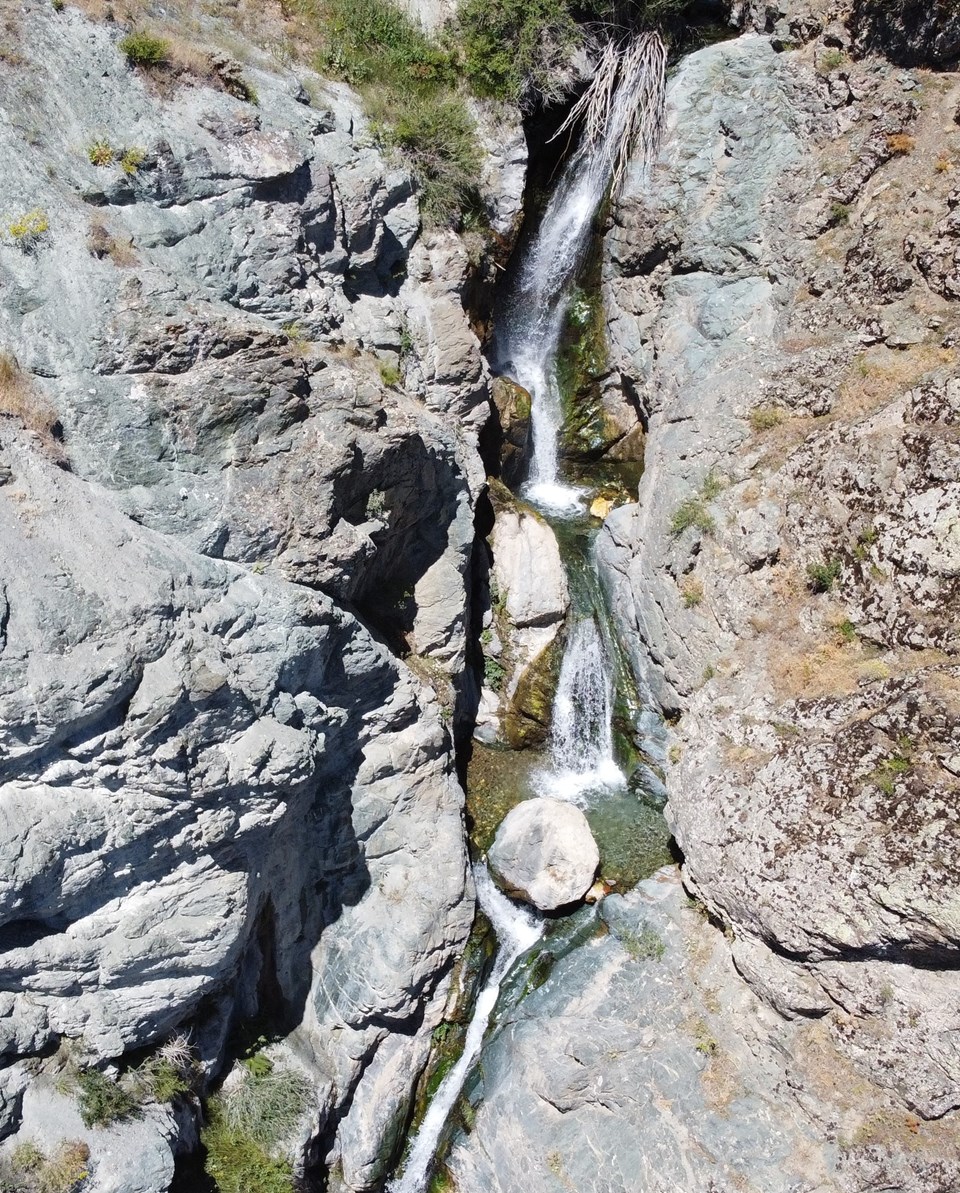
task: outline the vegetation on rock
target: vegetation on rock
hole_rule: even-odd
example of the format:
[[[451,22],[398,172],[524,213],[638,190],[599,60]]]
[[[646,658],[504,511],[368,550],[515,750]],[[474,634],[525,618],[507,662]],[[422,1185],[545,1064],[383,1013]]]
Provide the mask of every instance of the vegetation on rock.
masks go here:
[[[9,1157],[0,1162],[0,1193],[79,1193],[85,1184],[89,1175],[90,1148],[85,1142],[78,1140],[66,1140],[59,1144],[49,1155],[30,1139],[15,1147]]]
[[[158,66],[167,63],[170,53],[170,43],[165,39],[146,32],[135,32],[126,36],[118,43],[118,47],[131,65],[149,67]]]

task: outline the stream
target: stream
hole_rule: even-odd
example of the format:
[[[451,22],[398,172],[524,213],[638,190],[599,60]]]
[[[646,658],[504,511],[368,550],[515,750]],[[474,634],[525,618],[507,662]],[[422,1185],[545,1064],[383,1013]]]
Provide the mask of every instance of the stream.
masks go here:
[[[548,751],[515,789],[576,803],[590,816],[607,803],[607,815],[617,834],[630,834],[638,803],[617,760],[614,729],[615,704],[628,670],[622,650],[613,638],[593,557],[596,528],[588,514],[588,486],[569,483],[563,472],[559,445],[563,424],[563,406],[557,374],[557,358],[572,293],[589,248],[595,215],[624,159],[625,148],[639,132],[644,150],[650,150],[650,128],[658,123],[663,91],[664,51],[659,39],[645,34],[626,50],[606,53],[607,75],[601,69],[580,106],[584,108],[584,130],[579,148],[569,158],[514,279],[493,337],[491,363],[495,372],[508,376],[530,393],[532,441],[529,476],[521,491],[522,498],[539,511],[569,548],[565,553],[572,597],[567,636],[553,708]],[[390,1193],[424,1193],[449,1118],[479,1053],[502,986],[515,963],[542,938],[544,920],[510,901],[494,885],[482,861],[473,867],[479,904],[490,921],[498,944],[494,965],[475,1002],[462,1053],[438,1087],[408,1150],[402,1173],[387,1186]],[[591,91],[599,97],[592,108],[584,105]]]

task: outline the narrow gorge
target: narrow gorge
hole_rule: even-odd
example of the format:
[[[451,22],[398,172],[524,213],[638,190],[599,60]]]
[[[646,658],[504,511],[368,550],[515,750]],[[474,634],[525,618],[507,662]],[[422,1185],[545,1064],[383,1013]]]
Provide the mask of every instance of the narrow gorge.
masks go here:
[[[960,1186],[960,639],[960,9],[950,0],[586,0],[279,0],[0,0],[0,1191],[29,1193],[956,1193]]]

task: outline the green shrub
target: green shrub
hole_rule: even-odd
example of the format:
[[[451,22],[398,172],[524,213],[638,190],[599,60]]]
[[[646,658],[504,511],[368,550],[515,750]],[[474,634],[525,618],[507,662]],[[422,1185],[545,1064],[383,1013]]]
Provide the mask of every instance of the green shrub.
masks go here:
[[[293,1193],[294,1186],[291,1166],[285,1161],[271,1158],[267,1151],[239,1130],[227,1124],[219,1107],[213,1103],[208,1124],[201,1133],[201,1140],[206,1150],[205,1172],[215,1180],[220,1193]]]
[[[705,534],[713,533],[716,524],[701,498],[694,497],[686,500],[679,506],[672,516],[669,529],[672,536],[678,537],[688,529],[694,528]]]
[[[225,1124],[269,1151],[294,1130],[307,1104],[311,1087],[306,1077],[295,1070],[272,1068],[264,1073],[260,1065],[256,1074],[244,1063],[241,1078],[220,1094],[218,1100]]]
[[[49,219],[45,212],[39,209],[34,209],[17,217],[10,222],[7,229],[10,236],[23,251],[28,252],[37,246],[49,231],[50,227]]]
[[[477,95],[518,102],[536,91],[554,92],[552,81],[581,40],[581,27],[573,16],[571,4],[563,0],[465,0],[460,5],[457,16],[457,34],[463,52],[465,74]]]
[[[502,688],[506,673],[503,664],[496,658],[488,655],[484,660],[484,681],[485,685],[495,692],[500,692]]]
[[[405,90],[455,81],[455,69],[449,54],[429,38],[420,26],[390,0],[327,0],[308,8],[308,15],[314,17],[323,35],[324,45],[317,53],[315,64],[320,73],[331,74],[355,86],[376,82],[380,85]]]
[[[94,166],[103,167],[111,165],[115,157],[115,152],[111,145],[105,140],[97,140],[87,147],[87,156],[89,160]]]
[[[293,1186],[292,1170],[288,1162],[271,1157],[271,1151],[294,1131],[308,1103],[311,1088],[306,1076],[294,1070],[279,1069],[262,1052],[247,1057],[233,1073],[231,1085],[210,1100],[208,1124],[200,1136],[207,1151],[206,1172],[216,1180],[220,1193],[291,1193]]]
[[[342,79],[360,90],[378,142],[399,152],[416,181],[425,222],[442,225],[456,224],[467,210],[477,208],[476,192],[481,160],[475,125],[457,88],[460,73],[453,52],[430,38],[416,22],[389,0],[298,0],[296,8],[321,44],[313,60],[318,72]]]
[[[445,226],[454,224],[465,210],[477,206],[476,189],[482,159],[476,136],[476,127],[460,95],[442,91],[403,97],[381,91],[367,98],[375,133],[381,141],[400,150],[420,192],[421,210],[428,223]]]
[[[396,366],[386,362],[380,362],[378,367],[381,380],[386,386],[391,387],[399,385],[401,378],[400,370]]]
[[[846,61],[846,56],[844,52],[838,49],[829,50],[822,56],[817,64],[817,70],[822,73],[828,74],[839,68]]]
[[[842,564],[837,558],[820,563],[809,564],[806,569],[807,581],[808,588],[815,593],[827,593],[833,590],[834,585],[842,572]]]
[[[839,202],[832,202],[830,209],[830,220],[833,225],[848,222],[852,211],[852,207],[846,204]]]
[[[140,1108],[135,1097],[115,1081],[95,1069],[85,1069],[77,1076],[78,1100],[81,1117],[86,1127],[104,1126],[130,1117],[140,1117]]]
[[[135,32],[124,37],[118,44],[118,48],[125,56],[131,65],[148,67],[163,65],[169,60],[170,44],[164,39],[145,32]]]

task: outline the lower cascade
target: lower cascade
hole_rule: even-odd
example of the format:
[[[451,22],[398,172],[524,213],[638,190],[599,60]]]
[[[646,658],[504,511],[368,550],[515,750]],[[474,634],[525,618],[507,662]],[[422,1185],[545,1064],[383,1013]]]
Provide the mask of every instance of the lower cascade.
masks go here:
[[[543,794],[576,802],[594,788],[619,785],[625,780],[615,760],[612,726],[614,688],[610,662],[594,615],[575,621],[563,659],[553,710],[551,737],[551,766],[540,775],[540,784]]]
[[[445,1125],[460,1093],[470,1069],[478,1055],[505,976],[519,957],[536,943],[543,931],[543,923],[533,914],[519,907],[498,890],[482,862],[473,868],[479,906],[489,919],[497,937],[498,951],[492,970],[477,998],[461,1055],[437,1089],[418,1131],[412,1142],[402,1175],[388,1185],[389,1193],[421,1193],[426,1187],[431,1165]]]

